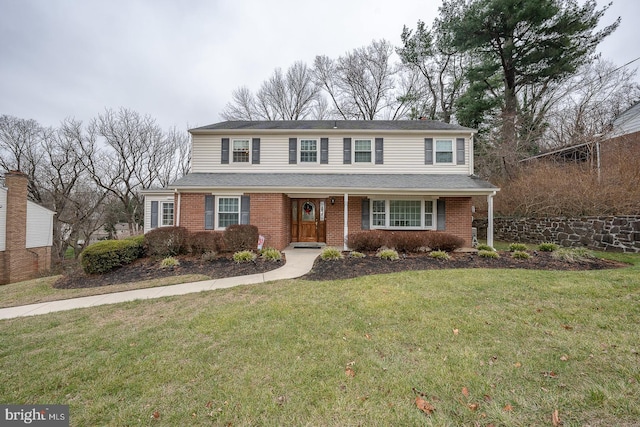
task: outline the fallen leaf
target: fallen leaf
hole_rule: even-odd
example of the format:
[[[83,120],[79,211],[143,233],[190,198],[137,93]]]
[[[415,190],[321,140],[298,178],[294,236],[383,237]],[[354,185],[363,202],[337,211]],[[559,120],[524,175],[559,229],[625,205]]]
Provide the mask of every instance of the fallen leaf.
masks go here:
[[[345,370],[345,374],[348,376],[353,377],[355,377],[355,372],[351,366],[347,366]]]
[[[470,396],[469,395],[469,392],[467,387],[463,387],[462,390],[462,394],[466,397]]]
[[[453,329],[453,331],[454,335],[458,335],[459,333],[459,329]]]
[[[502,409],[505,411],[512,411],[513,409],[513,407],[509,404],[508,404]]]
[[[369,340],[371,339],[371,336],[369,334],[365,334],[365,338]]]
[[[471,411],[476,411],[479,407],[480,406],[476,403],[472,403],[474,404],[469,404],[468,406]]]
[[[561,361],[566,361],[570,358],[566,355],[562,355],[560,358]]]
[[[563,327],[563,328],[567,330],[572,330],[573,328],[573,327],[567,324],[561,326]]]
[[[519,362],[517,362],[513,365],[517,368],[519,368],[523,365]]]
[[[205,406],[206,408],[211,409],[213,405],[212,401],[208,401],[206,405]]]
[[[557,373],[556,373],[553,371],[546,371],[542,373],[544,377],[555,378],[557,378]]]
[[[483,397],[485,401],[486,402],[490,402],[492,399],[490,395],[485,394]]]
[[[557,409],[553,411],[552,418],[552,423],[554,427],[557,427],[562,426],[562,421],[560,420],[558,411]]]
[[[422,411],[426,414],[429,415],[435,411],[435,409],[431,404],[421,397],[417,396],[415,400],[416,406]]]
[[[161,418],[160,417],[160,415],[159,411],[154,411],[152,415],[152,418],[157,419]]]

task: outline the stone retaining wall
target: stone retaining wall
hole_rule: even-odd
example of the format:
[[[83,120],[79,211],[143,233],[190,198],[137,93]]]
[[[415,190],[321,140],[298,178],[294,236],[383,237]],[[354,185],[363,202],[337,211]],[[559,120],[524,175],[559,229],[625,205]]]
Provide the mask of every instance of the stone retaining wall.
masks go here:
[[[640,252],[640,215],[633,216],[612,216],[569,218],[556,217],[552,218],[516,218],[498,217],[494,218],[494,239],[509,242],[520,242],[531,243],[552,242],[567,247],[587,247],[594,250],[622,252]],[[478,230],[478,238],[486,239],[487,219],[474,219],[473,224]]]

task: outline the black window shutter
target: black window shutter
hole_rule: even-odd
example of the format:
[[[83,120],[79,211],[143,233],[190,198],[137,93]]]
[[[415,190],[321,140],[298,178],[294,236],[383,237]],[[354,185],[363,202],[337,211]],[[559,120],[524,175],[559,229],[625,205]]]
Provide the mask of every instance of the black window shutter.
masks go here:
[[[322,164],[328,164],[328,138],[321,138],[320,162]]]
[[[158,201],[152,201],[151,204],[151,228],[157,228],[158,226],[158,205],[159,205]]]
[[[446,226],[445,222],[446,216],[446,209],[445,211],[446,206],[445,199],[438,199],[437,202],[437,230],[446,230]]]
[[[229,164],[229,138],[222,138],[222,142],[221,147],[222,145],[221,152],[221,163],[224,164]]]
[[[215,197],[212,195],[205,195],[205,230],[213,230],[215,226],[214,216],[215,204]]]
[[[260,138],[253,138],[252,141],[252,164],[260,164]]]
[[[344,138],[343,141],[343,164],[351,164],[351,138]]]
[[[295,138],[289,138],[289,164],[296,164],[297,162],[297,139]]]
[[[457,138],[456,141],[457,150],[457,154],[456,155],[457,159],[456,163],[459,165],[464,165],[465,163],[465,139],[463,138]]]
[[[240,224],[249,224],[250,222],[250,196],[241,196],[241,209]]]
[[[383,138],[375,138],[375,164],[383,164]]]
[[[362,198],[361,213],[361,229],[364,230],[369,230],[370,228],[370,200],[366,198],[364,198],[363,200]]]
[[[433,164],[433,138],[426,138],[424,139],[425,145],[425,164],[429,165]]]

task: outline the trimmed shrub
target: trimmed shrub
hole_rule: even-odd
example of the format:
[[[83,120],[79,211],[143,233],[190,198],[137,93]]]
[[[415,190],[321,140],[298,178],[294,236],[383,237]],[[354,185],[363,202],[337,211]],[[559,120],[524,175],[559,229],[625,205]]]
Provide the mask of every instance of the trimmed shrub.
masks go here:
[[[274,248],[268,247],[270,248],[264,248],[260,253],[263,258],[269,261],[279,261],[283,258],[281,252]]]
[[[530,256],[527,252],[523,251],[516,250],[512,252],[512,258],[517,259],[529,259],[530,257]]]
[[[420,249],[429,246],[430,239],[433,232],[423,231],[395,231],[393,232],[387,232],[388,236],[386,246],[396,249],[399,252],[412,253],[419,252]]]
[[[82,253],[80,257],[81,264],[84,271],[89,274],[101,274],[130,263],[144,254],[143,245],[143,238],[137,235],[136,237],[119,240],[106,240],[95,243],[87,247]]]
[[[239,251],[234,253],[233,256],[233,260],[237,263],[242,263],[251,262],[255,260],[256,256],[256,254],[251,251],[247,250],[243,250],[245,251]]]
[[[492,247],[486,244],[480,244],[477,246],[477,250],[480,251],[494,251],[496,250]]]
[[[163,258],[176,255],[187,252],[188,248],[188,238],[189,234],[186,228],[182,227],[159,227],[148,232],[145,236],[145,245],[148,255]]]
[[[389,260],[397,260],[399,259],[399,255],[397,251],[392,249],[385,249],[380,251],[375,255],[382,259]]]
[[[549,242],[544,242],[538,245],[538,250],[542,251],[543,252],[553,252],[557,250],[558,250],[559,246],[557,244]]]
[[[447,252],[443,251],[432,251],[430,254],[431,257],[437,259],[445,260],[449,260],[451,258],[450,257]]]
[[[209,252],[224,252],[225,246],[223,233],[218,231],[203,231],[190,234],[189,239],[191,252],[197,255]]]
[[[348,247],[356,251],[363,252],[374,252],[384,246],[388,246],[387,243],[388,233],[381,230],[367,230],[349,234],[347,237],[347,243]]]
[[[161,268],[170,268],[181,265],[180,264],[180,263],[176,258],[172,257],[166,257],[168,258],[164,258],[161,262]]]
[[[525,251],[528,249],[526,245],[522,243],[511,243],[508,248],[508,249],[510,252],[521,251],[519,252]]]
[[[259,235],[258,229],[256,226],[247,224],[234,224],[227,227],[224,232],[224,241],[226,249],[231,252],[250,251],[257,248]]]
[[[366,255],[364,253],[356,251],[351,251],[349,255],[352,258],[364,258]]]
[[[458,236],[449,233],[438,231],[433,232],[429,233],[428,242],[428,246],[433,250],[439,250],[449,252],[451,252],[459,248],[463,247],[464,243],[464,239]]]
[[[485,258],[492,258],[496,259],[500,257],[498,253],[496,251],[490,250],[481,250],[478,252],[478,256]]]

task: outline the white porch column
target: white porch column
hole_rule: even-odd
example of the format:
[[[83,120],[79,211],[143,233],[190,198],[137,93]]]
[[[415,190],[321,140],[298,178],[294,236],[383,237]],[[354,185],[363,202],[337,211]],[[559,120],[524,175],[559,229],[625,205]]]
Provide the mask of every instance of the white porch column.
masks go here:
[[[493,193],[487,196],[488,208],[488,212],[487,235],[487,245],[493,247],[493,234],[494,230],[493,223],[493,197],[497,193],[493,192]]]
[[[344,229],[343,244],[343,248],[345,251],[348,250],[347,241],[347,237],[349,232],[348,227],[348,193],[344,193]]]
[[[177,217],[175,221],[174,220],[175,225],[179,227],[180,225],[180,218],[181,198],[181,193],[176,190],[177,194],[177,206],[175,210],[174,208],[174,211]]]

